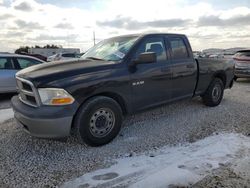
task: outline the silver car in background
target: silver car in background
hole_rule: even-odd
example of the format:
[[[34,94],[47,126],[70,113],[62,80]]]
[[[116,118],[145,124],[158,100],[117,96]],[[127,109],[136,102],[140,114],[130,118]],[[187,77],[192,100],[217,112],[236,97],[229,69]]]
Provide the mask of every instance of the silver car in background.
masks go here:
[[[15,92],[17,91],[16,86],[15,74],[20,70],[28,67],[31,66],[43,63],[45,62],[43,61],[33,57],[15,54],[3,53],[1,54],[0,55],[0,93],[10,93]]]
[[[48,62],[55,61],[71,60],[76,60],[80,58],[83,54],[84,53],[59,53],[48,57],[47,60]]]
[[[233,58],[235,62],[235,80],[237,80],[237,78],[250,78],[250,50],[240,50],[242,51],[238,51],[233,57]]]

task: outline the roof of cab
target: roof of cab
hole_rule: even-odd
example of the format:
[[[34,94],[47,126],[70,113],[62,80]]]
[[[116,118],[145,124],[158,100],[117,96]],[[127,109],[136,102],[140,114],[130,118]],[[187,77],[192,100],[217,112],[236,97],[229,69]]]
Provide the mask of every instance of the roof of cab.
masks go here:
[[[115,36],[111,38],[127,37],[142,37],[156,35],[167,35],[172,36],[170,35],[176,36],[180,36],[185,37],[187,36],[183,34],[171,33],[161,33],[156,32],[152,33],[145,33],[135,34],[121,35]]]

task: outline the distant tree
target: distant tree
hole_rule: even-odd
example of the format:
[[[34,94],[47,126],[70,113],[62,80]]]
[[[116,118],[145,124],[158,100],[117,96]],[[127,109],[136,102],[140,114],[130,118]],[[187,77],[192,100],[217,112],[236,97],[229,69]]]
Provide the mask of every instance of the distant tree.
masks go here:
[[[16,54],[27,53],[29,52],[27,51],[31,48],[28,46],[22,46],[16,50],[15,51]]]
[[[44,48],[50,48],[55,49],[62,48],[62,46],[58,46],[53,44],[51,45],[48,44],[43,47]]]
[[[29,49],[32,48],[51,48],[53,49],[64,48],[60,45],[51,44],[51,45],[48,44],[42,47],[38,45],[33,46],[35,47],[31,46],[32,47],[26,46],[22,46],[15,50],[15,53],[18,54],[24,53],[28,53]]]

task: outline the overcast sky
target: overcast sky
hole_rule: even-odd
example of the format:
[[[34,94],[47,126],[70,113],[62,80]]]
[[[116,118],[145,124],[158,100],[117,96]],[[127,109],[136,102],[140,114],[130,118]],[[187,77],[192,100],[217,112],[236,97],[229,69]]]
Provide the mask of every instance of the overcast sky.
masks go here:
[[[34,45],[57,44],[66,47],[77,47],[84,51],[93,45],[93,31],[95,31],[97,40],[99,40],[118,35],[131,33],[152,32],[158,32],[179,33],[186,34],[190,40],[194,50],[199,50],[212,47],[217,48],[246,47],[250,47],[250,0],[210,0],[206,1],[192,0],[98,0],[0,0],[0,51],[12,51],[20,46],[29,45]]]

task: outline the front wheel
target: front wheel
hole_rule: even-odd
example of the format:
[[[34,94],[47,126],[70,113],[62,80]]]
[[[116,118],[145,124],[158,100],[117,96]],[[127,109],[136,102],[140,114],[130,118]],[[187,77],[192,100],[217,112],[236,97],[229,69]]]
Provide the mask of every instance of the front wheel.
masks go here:
[[[215,78],[212,82],[203,96],[202,95],[203,102],[206,106],[215,107],[213,106],[218,106],[220,104],[224,94],[224,85],[221,79],[217,78]]]
[[[91,146],[100,146],[108,143],[114,139],[120,131],[123,117],[121,108],[117,102],[110,98],[101,96],[98,96],[86,102],[79,110],[75,118],[74,124],[77,138],[81,142],[83,142]]]

